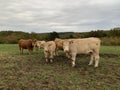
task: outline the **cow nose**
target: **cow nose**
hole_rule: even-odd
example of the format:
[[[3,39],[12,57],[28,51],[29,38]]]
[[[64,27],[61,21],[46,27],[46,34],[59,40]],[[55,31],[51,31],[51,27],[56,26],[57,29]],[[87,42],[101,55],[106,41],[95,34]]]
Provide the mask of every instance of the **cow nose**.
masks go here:
[[[64,52],[69,52],[69,50],[64,50]]]

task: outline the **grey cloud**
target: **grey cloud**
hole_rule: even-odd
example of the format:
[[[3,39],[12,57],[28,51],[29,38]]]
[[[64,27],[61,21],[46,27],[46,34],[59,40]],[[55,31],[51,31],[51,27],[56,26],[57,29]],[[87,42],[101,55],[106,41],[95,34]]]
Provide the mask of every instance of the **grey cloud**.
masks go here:
[[[11,1],[6,0],[2,0],[0,4],[0,25],[2,28],[3,29],[8,29],[21,30],[31,32],[31,31],[38,32],[61,31],[76,31],[80,32],[93,30],[100,29],[108,29],[113,28],[117,26],[119,26],[120,20],[120,7],[119,9],[120,1],[118,0],[99,0],[101,1],[95,0],[68,0],[43,0],[19,0],[21,1],[15,0],[9,0]]]

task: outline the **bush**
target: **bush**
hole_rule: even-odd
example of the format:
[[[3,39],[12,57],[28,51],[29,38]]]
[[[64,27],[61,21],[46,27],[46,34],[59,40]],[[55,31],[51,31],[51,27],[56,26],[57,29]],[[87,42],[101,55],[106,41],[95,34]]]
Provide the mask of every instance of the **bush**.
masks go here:
[[[105,38],[101,38],[102,42],[102,45],[120,45],[120,37],[103,37]]]

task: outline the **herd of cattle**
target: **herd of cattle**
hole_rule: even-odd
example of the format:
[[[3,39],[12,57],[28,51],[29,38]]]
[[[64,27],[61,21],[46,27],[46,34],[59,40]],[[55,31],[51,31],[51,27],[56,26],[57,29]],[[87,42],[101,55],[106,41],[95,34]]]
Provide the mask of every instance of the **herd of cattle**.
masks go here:
[[[23,53],[23,49],[28,49],[30,54],[32,52],[34,47],[37,49],[43,48],[44,50],[44,55],[47,63],[48,61],[49,59],[51,63],[52,61],[53,63],[53,59],[55,55],[58,55],[57,51],[59,50],[63,50],[66,54],[66,57],[70,58],[72,61],[72,67],[76,66],[75,65],[75,61],[77,53],[78,54],[89,54],[91,55],[91,59],[90,60],[89,65],[92,65],[95,60],[95,64],[94,67],[98,67],[99,61],[99,52],[101,40],[99,38],[91,37],[89,38],[84,38],[80,39],[82,38],[76,39],[61,39],[57,38],[53,41],[46,41],[48,42],[44,41],[32,40],[31,39],[25,40],[23,39],[19,40],[18,44],[19,44],[20,53],[24,54]]]

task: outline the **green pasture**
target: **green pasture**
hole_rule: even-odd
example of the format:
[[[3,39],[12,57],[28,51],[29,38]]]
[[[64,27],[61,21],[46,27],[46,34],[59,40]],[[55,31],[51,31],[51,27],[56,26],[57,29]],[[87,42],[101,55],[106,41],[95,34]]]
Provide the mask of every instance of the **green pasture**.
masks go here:
[[[87,55],[77,56],[76,63],[76,67],[72,68],[71,65],[71,61],[67,58],[65,56],[64,52],[59,52],[59,56],[56,56],[53,63],[46,63],[44,57],[43,50],[35,51],[30,55],[29,55],[27,50],[24,50],[24,54],[22,56],[19,52],[19,49],[17,44],[0,44],[0,90],[120,90],[120,46],[101,46],[100,53],[100,60],[99,67],[97,68],[92,67],[94,66],[88,66],[88,61],[89,63],[90,57]]]

